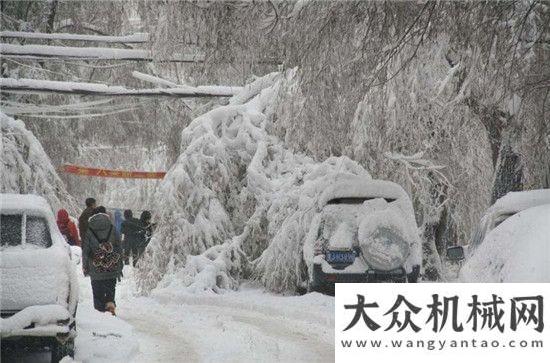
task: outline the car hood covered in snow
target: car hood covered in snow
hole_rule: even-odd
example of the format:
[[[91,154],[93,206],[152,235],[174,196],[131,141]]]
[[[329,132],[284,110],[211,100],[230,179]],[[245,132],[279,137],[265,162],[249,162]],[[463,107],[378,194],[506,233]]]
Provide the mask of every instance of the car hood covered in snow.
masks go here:
[[[491,231],[462,268],[460,274],[460,279],[465,282],[550,282],[550,223],[550,204],[527,209],[510,217]]]
[[[9,247],[1,252],[0,266],[2,286],[1,305],[1,310],[20,310],[28,306],[39,305],[58,304],[68,308],[69,304],[70,279],[72,264],[68,256],[66,249],[59,245],[55,244],[48,248],[24,248],[20,246]]]

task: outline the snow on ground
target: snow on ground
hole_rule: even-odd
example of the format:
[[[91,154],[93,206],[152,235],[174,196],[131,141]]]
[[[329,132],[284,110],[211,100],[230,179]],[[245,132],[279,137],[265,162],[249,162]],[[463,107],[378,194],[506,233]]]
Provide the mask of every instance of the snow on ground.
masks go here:
[[[135,287],[132,268],[125,267],[125,276],[117,291],[118,316],[114,317],[93,311],[91,303],[91,293],[88,279],[81,278],[81,303],[79,309],[79,336],[76,342],[76,359],[85,362],[129,361],[136,362],[179,362],[183,359],[187,362],[270,362],[333,361],[334,298],[318,294],[310,294],[302,296],[283,296],[266,293],[259,287],[245,285],[238,291],[231,291],[220,295],[212,293],[190,294],[171,289],[155,290],[150,297],[134,297]]]
[[[245,283],[240,290],[221,294],[207,293],[191,294],[168,288],[153,291],[150,297],[136,296],[132,268],[125,267],[123,280],[117,287],[117,317],[98,312],[93,309],[90,281],[80,273],[80,301],[77,314],[76,362],[88,363],[117,362],[302,362],[310,361],[329,362],[334,361],[334,298],[316,293],[299,296],[285,296],[264,292],[263,288]],[[48,353],[35,353],[28,354],[24,362],[49,362]],[[67,357],[64,362],[74,362]]]

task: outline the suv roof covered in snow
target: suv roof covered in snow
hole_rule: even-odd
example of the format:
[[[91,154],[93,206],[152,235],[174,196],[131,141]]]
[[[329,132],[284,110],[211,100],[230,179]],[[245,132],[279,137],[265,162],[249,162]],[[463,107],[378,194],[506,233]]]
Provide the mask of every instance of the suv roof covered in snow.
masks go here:
[[[46,200],[41,196],[29,194],[11,194],[0,194],[0,210],[4,213],[8,212],[15,213],[20,213],[35,214],[45,216],[51,216],[53,219],[53,215],[50,207]]]
[[[386,180],[380,180],[349,174],[338,174],[336,178],[330,183],[320,197],[319,202],[321,208],[326,205],[332,200],[342,198],[383,198],[387,200],[409,199],[408,195],[400,185]]]

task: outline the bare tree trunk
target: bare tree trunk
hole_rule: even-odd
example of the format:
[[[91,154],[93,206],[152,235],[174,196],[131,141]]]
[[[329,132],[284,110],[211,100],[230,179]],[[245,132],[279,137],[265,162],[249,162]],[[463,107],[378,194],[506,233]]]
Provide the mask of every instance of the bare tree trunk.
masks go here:
[[[498,199],[511,191],[518,191],[522,190],[523,169],[523,165],[520,154],[515,151],[514,146],[519,137],[519,132],[515,126],[511,126],[511,128],[503,133],[503,137],[500,148],[497,162],[495,168],[495,175],[492,194],[491,203],[493,203]]]
[[[514,121],[513,116],[499,109],[495,106],[489,106],[481,105],[477,102],[476,98],[472,96],[466,102],[472,111],[479,117],[487,132],[487,135],[491,146],[493,165],[495,169],[491,204],[510,191],[517,191],[522,190],[523,167],[520,153],[515,151],[515,146],[519,140],[520,136],[520,132],[519,128]]]
[[[448,228],[447,224],[447,214],[446,207],[435,207],[441,205],[446,198],[446,188],[435,180],[431,172],[428,177],[433,180],[431,193],[433,210],[425,210],[424,217],[422,242],[423,270],[423,279],[430,281],[440,281],[443,277],[443,269],[441,261],[441,255],[445,252],[444,240],[441,236],[445,234],[444,231]]]
[[[423,274],[423,279],[429,281],[437,281],[441,279],[442,275],[442,268],[439,254],[438,254],[435,241],[436,232],[438,224],[438,221],[428,221],[424,223],[422,241],[422,254],[423,258],[422,263],[424,271]]]
[[[58,2],[58,0],[52,0],[50,3],[50,11],[48,15],[46,33],[50,33],[53,32],[56,13]]]

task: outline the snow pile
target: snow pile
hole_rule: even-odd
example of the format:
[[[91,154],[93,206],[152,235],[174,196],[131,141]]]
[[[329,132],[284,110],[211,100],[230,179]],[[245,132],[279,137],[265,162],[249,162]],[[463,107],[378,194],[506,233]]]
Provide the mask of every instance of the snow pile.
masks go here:
[[[481,245],[476,249],[473,255],[462,268],[460,274],[461,280],[468,282],[550,282],[550,223],[550,204],[547,204],[527,209],[510,217],[499,225],[488,234]]]
[[[260,78],[248,85],[225,106],[218,107],[194,120],[182,133],[182,153],[159,187],[156,196],[155,216],[159,225],[136,274],[139,289],[145,293],[154,288],[175,285],[195,291],[235,288],[242,277],[255,277],[271,290],[280,291],[292,290],[303,284],[307,277],[307,261],[304,261],[303,244],[313,216],[318,210],[318,198],[335,180],[336,175],[371,177],[362,167],[345,157],[328,159],[320,164],[302,154],[295,154],[285,148],[280,140],[271,133],[275,120],[276,101],[282,83],[292,80],[292,70],[285,75],[274,73]]]
[[[22,121],[11,118],[0,111],[1,140],[0,145],[1,154],[0,193],[38,194],[45,197],[54,210],[65,208],[71,213],[75,213],[75,202],[67,192],[64,185],[36,137],[27,129]]]
[[[45,325],[54,324],[54,327],[57,327],[57,320],[65,320],[70,318],[70,314],[66,308],[59,305],[38,305],[28,307],[20,311],[11,317],[4,319],[0,319],[0,336],[7,337],[24,329],[33,323],[37,325]],[[46,336],[48,332],[44,331]]]

